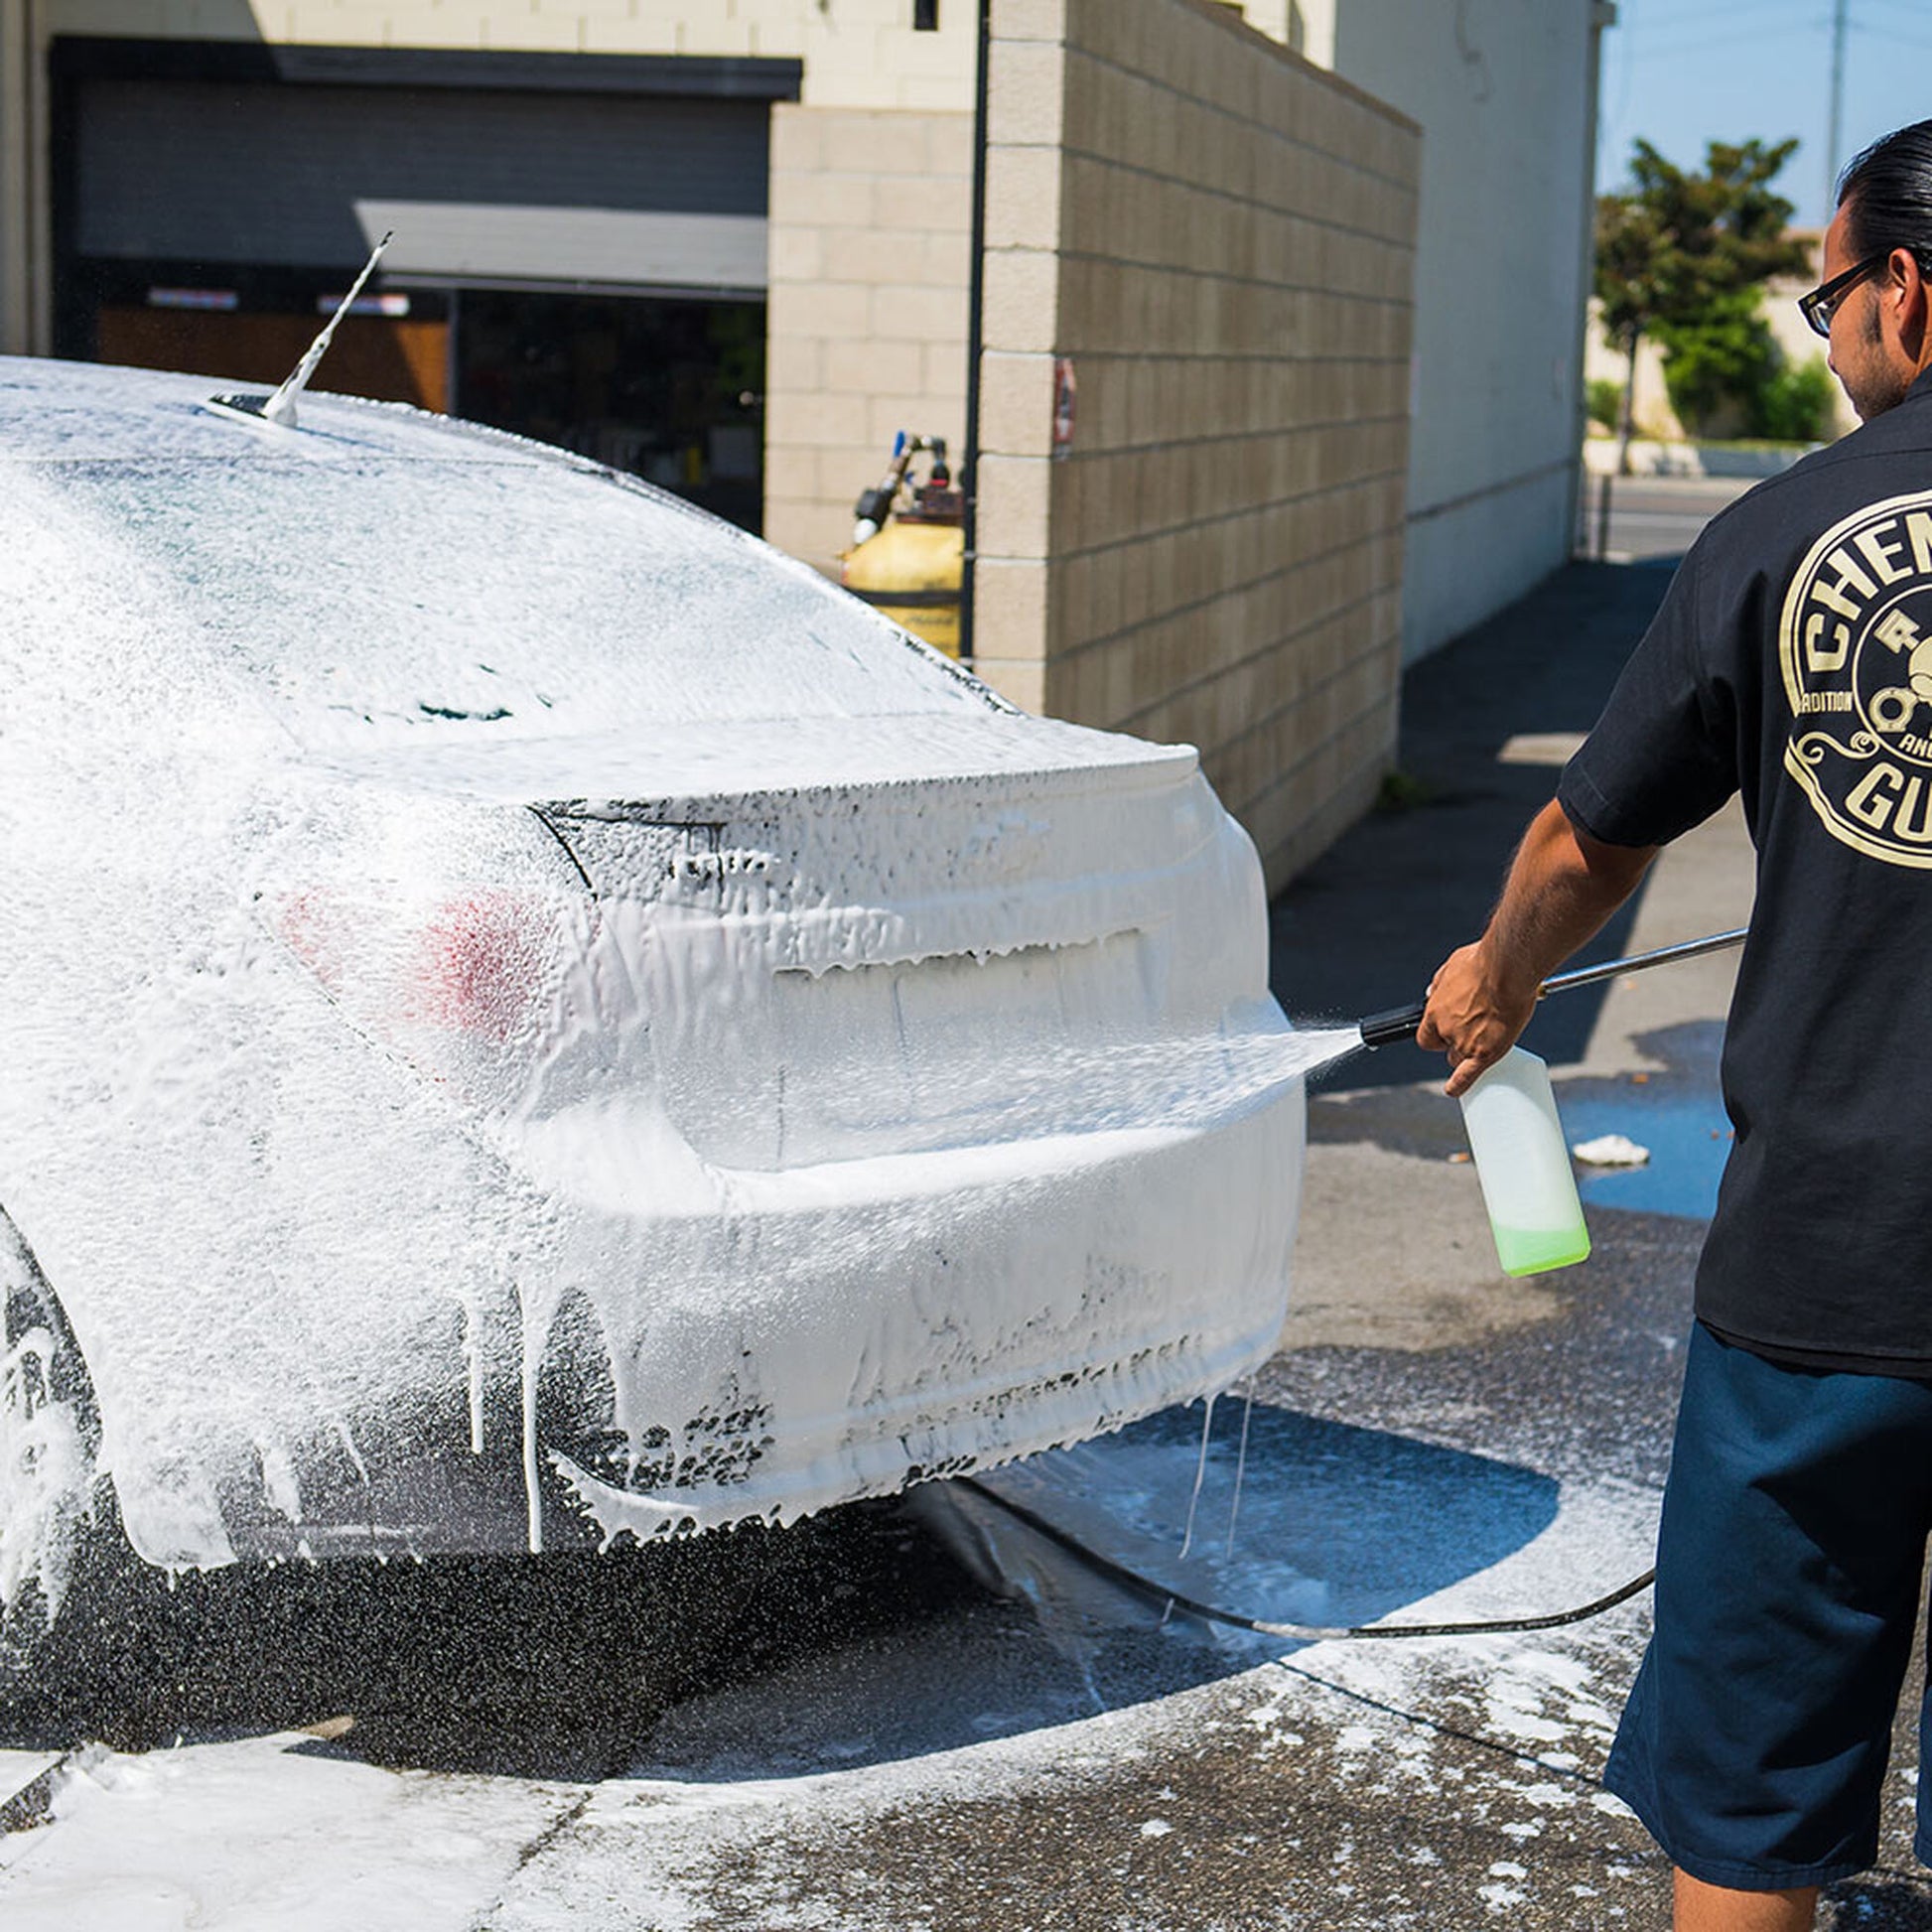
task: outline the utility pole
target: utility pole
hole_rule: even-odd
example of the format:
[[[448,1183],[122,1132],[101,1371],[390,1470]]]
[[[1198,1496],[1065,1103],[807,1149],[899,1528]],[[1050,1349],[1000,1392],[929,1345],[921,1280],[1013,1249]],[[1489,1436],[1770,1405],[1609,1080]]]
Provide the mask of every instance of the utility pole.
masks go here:
[[[1835,194],[1842,136],[1843,92],[1849,20],[1850,0],[1834,0],[1832,56],[1828,132],[1825,156],[1826,175],[1824,207],[1829,221],[1835,207]]]

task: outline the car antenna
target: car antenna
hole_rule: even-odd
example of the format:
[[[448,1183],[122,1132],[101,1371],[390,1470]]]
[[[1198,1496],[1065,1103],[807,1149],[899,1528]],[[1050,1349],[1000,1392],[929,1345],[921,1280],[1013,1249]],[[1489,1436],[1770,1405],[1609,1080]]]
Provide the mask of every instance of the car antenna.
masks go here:
[[[224,395],[209,399],[216,408],[235,411],[284,427],[296,427],[296,404],[328,349],[342,321],[349,312],[394,234],[390,229],[376,243],[360,273],[287,379],[270,395]]]

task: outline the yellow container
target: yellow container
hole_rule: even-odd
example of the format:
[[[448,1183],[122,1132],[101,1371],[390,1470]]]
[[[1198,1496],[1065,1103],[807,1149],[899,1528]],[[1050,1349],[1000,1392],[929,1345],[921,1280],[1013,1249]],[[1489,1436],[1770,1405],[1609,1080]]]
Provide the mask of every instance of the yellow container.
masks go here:
[[[960,608],[963,573],[964,531],[957,519],[929,520],[913,514],[894,514],[875,535],[841,555],[843,585],[906,629],[949,656],[960,656]]]

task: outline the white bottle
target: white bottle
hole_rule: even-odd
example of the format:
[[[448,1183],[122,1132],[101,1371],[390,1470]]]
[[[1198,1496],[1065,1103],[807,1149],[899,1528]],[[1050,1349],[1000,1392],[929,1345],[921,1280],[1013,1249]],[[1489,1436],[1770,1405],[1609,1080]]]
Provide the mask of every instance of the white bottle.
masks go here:
[[[1570,1159],[1545,1062],[1521,1048],[1513,1048],[1459,1096],[1467,1134],[1502,1269],[1512,1277],[1569,1266],[1586,1258],[1590,1247]]]

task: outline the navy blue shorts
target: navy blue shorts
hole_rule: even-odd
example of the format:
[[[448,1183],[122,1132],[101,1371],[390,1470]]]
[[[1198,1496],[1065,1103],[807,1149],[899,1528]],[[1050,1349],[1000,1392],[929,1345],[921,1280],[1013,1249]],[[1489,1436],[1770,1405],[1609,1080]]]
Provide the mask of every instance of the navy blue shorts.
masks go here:
[[[1708,1882],[1740,1890],[1801,1888],[1845,1877],[1876,1861],[1880,1789],[1898,1695],[1908,1665],[1932,1513],[1932,1382],[1786,1367],[1725,1343],[1699,1325],[1693,1333],[1660,1533],[1654,1631],[1604,1774],[1607,1787],[1631,1806],[1677,1866]],[[1932,1864],[1932,1778],[1919,1785],[1916,1854]],[[1921,1756],[1932,1757],[1932,1713],[1920,1711]]]

